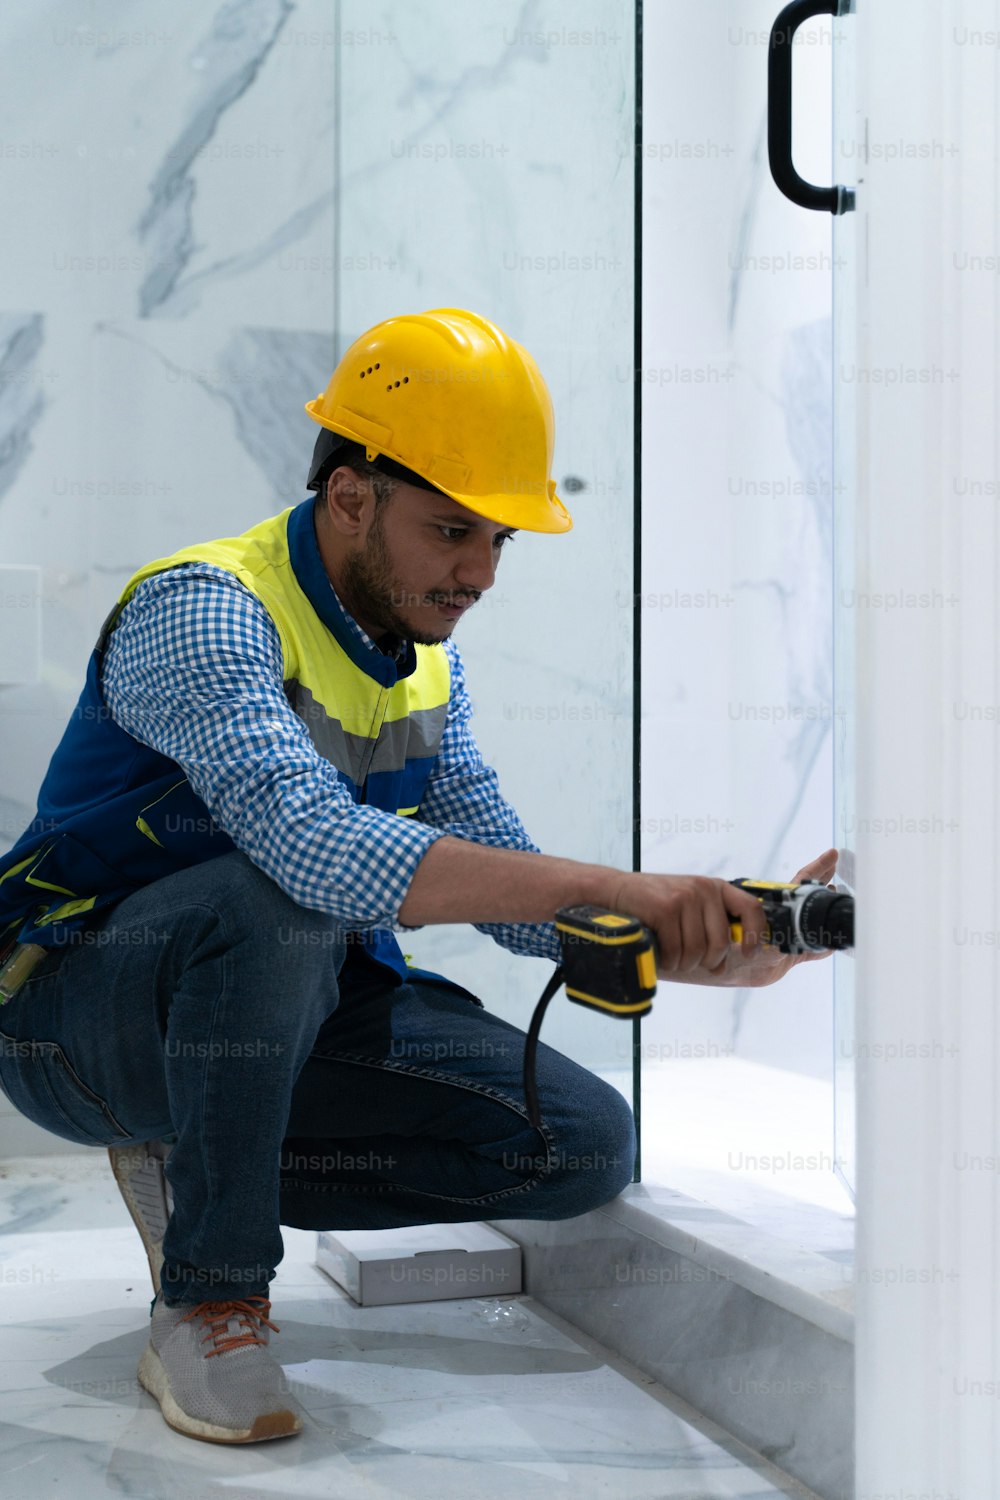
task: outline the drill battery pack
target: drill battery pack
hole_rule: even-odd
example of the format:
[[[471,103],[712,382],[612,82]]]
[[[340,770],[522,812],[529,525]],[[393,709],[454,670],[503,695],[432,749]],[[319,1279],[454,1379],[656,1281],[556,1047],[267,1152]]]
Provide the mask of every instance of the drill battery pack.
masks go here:
[[[578,1003],[598,1009],[605,1013],[627,1017],[646,1014],[651,1008],[657,984],[657,956],[653,936],[637,919],[587,904],[560,909],[554,916],[562,950],[562,968],[567,996]]]

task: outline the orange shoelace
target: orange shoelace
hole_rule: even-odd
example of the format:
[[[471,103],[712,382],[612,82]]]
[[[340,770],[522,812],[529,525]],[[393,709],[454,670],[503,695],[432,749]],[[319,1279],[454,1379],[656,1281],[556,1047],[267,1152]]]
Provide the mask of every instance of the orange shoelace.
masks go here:
[[[203,1317],[209,1328],[202,1341],[214,1340],[217,1346],[206,1354],[206,1358],[240,1347],[256,1344],[262,1345],[266,1342],[259,1336],[258,1325],[265,1324],[276,1333],[281,1330],[266,1317],[271,1305],[269,1300],[259,1296],[253,1296],[245,1300],[217,1301],[206,1301],[198,1304],[180,1321],[187,1321],[196,1316]],[[227,1325],[234,1317],[238,1318],[241,1325],[246,1331],[240,1334],[228,1334]],[[251,1303],[259,1303],[260,1307],[253,1307]]]

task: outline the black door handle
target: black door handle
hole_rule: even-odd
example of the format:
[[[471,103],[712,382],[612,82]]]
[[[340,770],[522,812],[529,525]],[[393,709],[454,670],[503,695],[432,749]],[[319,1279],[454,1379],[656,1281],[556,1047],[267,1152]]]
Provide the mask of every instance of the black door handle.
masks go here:
[[[791,201],[807,209],[828,211],[836,215],[855,209],[855,194],[853,190],[839,185],[824,189],[807,182],[795,171],[792,160],[792,46],[795,31],[804,21],[818,15],[828,14],[837,17],[854,12],[854,0],[793,0],[779,12],[770,32],[768,66],[768,150],[770,170],[777,186]]]

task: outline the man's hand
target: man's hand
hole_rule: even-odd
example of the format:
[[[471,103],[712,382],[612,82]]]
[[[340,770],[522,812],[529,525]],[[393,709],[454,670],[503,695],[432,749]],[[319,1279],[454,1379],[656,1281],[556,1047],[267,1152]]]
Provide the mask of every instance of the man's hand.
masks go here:
[[[748,944],[745,940],[743,947],[734,943],[725,959],[713,969],[685,975],[684,982],[720,985],[724,987],[761,987],[777,982],[797,963],[829,957],[832,950],[826,950],[790,955],[765,942],[756,943],[751,940]],[[794,874],[790,883],[796,885],[807,880],[817,880],[827,884],[835,871],[838,857],[836,849],[832,848]]]
[[[767,923],[762,903],[749,892],[720,878],[636,873],[621,874],[602,900],[614,911],[633,916],[649,928],[657,942],[657,977],[675,982],[734,987],[758,987],[775,982],[802,959],[827,956],[826,952],[792,956],[763,941]],[[793,884],[811,878],[825,883],[837,866],[837,850],[831,849],[793,876]],[[731,924],[739,920],[743,931],[742,944],[732,940]]]

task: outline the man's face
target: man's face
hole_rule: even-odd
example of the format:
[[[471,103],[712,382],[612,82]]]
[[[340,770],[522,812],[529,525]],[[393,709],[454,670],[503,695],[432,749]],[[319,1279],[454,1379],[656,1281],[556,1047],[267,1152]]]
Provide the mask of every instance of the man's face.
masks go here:
[[[435,644],[450,637],[457,619],[493,585],[500,552],[515,529],[487,520],[442,494],[399,482],[391,499],[377,509],[370,485],[350,470],[338,470],[331,478],[324,525],[318,535],[321,554],[335,588],[345,607],[376,642],[387,633],[422,644]],[[351,477],[346,482],[335,482],[344,473]]]

